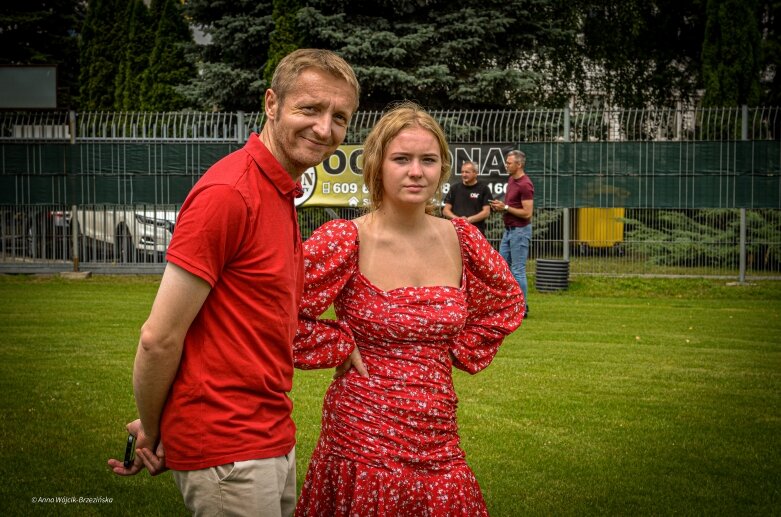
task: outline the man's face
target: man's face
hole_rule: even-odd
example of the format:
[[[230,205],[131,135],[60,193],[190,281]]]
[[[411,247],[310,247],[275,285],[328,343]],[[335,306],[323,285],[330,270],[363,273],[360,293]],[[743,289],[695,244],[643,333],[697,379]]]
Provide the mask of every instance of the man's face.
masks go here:
[[[266,114],[268,118],[271,152],[288,172],[295,176],[300,176],[305,170],[318,164],[331,155],[344,140],[349,122],[357,102],[354,91],[347,81],[320,70],[308,68],[300,74],[294,86],[280,103],[276,93],[271,90],[266,91]]]
[[[477,181],[477,173],[476,169],[474,165],[470,163],[464,163],[461,168],[461,175],[463,184],[469,186],[474,185]]]
[[[519,168],[519,165],[516,157],[511,155],[507,155],[505,161],[505,167],[510,176],[514,175]]]

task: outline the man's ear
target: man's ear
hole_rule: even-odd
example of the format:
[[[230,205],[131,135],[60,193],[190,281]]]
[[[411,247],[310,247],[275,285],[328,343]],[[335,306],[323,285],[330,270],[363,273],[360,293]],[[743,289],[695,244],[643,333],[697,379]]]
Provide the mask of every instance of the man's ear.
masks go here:
[[[275,92],[270,88],[265,91],[265,99],[264,106],[265,114],[268,119],[274,120],[277,111],[278,105],[278,99]]]

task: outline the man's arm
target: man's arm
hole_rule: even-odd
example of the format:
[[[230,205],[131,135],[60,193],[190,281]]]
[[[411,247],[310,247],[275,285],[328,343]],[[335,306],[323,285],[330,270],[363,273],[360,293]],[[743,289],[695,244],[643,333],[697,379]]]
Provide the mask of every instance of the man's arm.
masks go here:
[[[512,207],[499,200],[494,200],[490,201],[491,207],[495,210],[501,212],[506,212],[516,217],[523,219],[531,219],[533,215],[533,208],[534,204],[533,199],[522,200],[522,207]]]
[[[532,218],[533,212],[533,206],[534,204],[533,199],[522,200],[522,207],[518,208],[514,207],[507,207],[507,213],[519,218],[528,220]]]
[[[482,207],[481,211],[471,216],[467,217],[468,221],[473,224],[478,223],[485,220],[490,216],[491,210],[491,206],[487,204]]]
[[[451,220],[458,217],[452,210],[453,205],[450,203],[445,202],[442,213],[445,218]]]
[[[161,283],[149,316],[142,328],[134,366],[133,379],[134,393],[142,427],[149,443],[143,445],[153,450],[160,437],[160,421],[163,408],[170,388],[179,367],[185,336],[192,322],[200,310],[211,289],[206,281],[169,262],[164,272]]]

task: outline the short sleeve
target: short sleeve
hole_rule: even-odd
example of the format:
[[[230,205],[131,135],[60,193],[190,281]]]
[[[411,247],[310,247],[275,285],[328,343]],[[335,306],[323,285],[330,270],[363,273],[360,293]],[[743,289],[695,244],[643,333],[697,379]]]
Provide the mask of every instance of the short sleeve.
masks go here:
[[[450,187],[447,193],[444,198],[443,202],[446,204],[453,204],[454,188],[455,185],[450,185]]]
[[[451,350],[455,358],[454,366],[474,374],[488,366],[497,352],[504,338],[521,325],[524,303],[523,294],[517,282],[512,275],[506,262],[477,228],[465,222],[454,220],[454,224],[458,233],[461,247],[466,286],[468,316],[464,328],[454,341]]]
[[[213,288],[224,267],[238,251],[248,223],[248,210],[246,202],[236,189],[226,185],[212,185],[194,192],[190,194],[183,205],[177,220],[175,231],[167,251],[167,260],[208,282]]]
[[[482,205],[484,206],[489,204],[489,203],[493,198],[493,196],[491,192],[489,187],[487,185],[483,185],[482,198]]]
[[[305,286],[299,313],[298,326],[293,348],[295,367],[302,369],[331,368],[341,364],[353,350],[355,345],[352,333],[346,324],[337,320],[318,319],[332,304],[357,269],[357,229],[353,223],[345,220],[335,220],[327,223],[318,228],[304,244]]]

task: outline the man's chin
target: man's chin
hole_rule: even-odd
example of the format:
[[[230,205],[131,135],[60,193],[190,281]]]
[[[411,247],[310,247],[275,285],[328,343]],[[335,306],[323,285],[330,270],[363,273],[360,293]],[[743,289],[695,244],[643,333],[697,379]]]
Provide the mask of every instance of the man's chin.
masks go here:
[[[301,156],[302,165],[305,165],[305,168],[313,167],[321,163],[332,155],[336,150],[329,150],[325,151],[321,150],[312,150],[308,152],[305,156]]]

